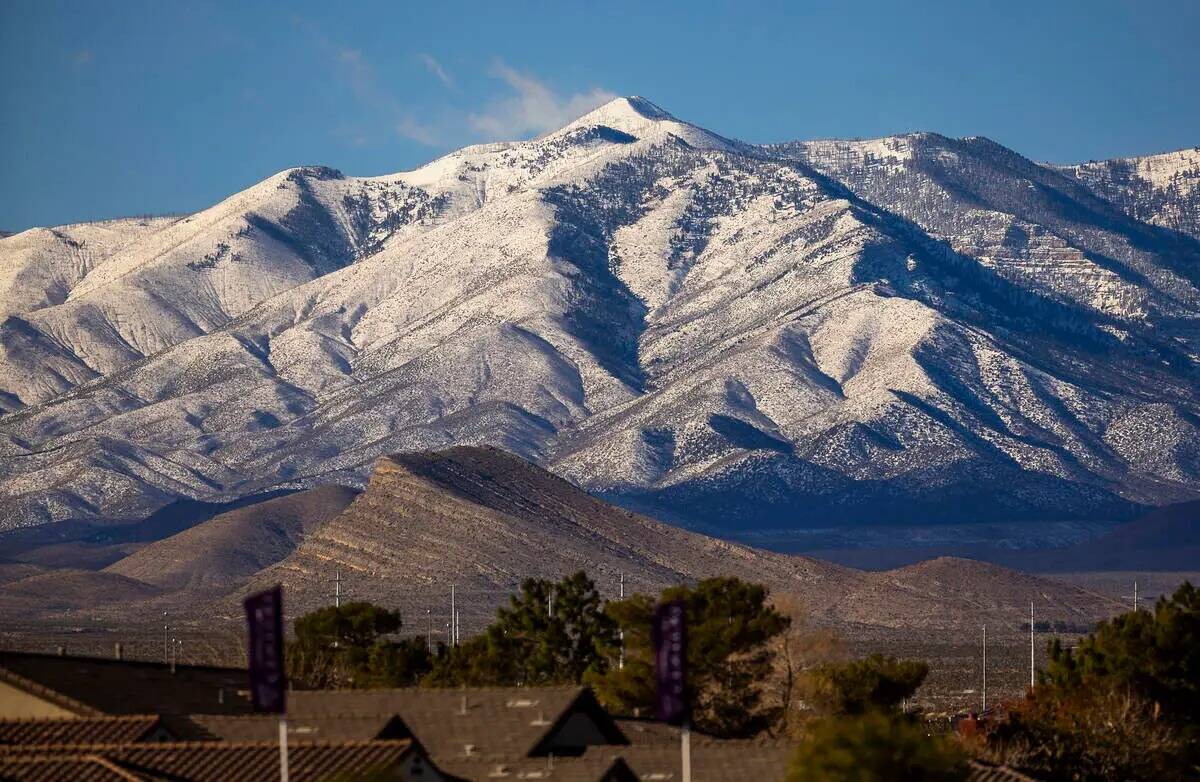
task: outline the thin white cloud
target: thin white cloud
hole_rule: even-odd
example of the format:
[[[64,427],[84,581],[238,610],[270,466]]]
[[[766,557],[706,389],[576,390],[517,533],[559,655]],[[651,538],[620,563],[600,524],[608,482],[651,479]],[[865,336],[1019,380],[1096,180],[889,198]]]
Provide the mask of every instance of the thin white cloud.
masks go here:
[[[366,60],[361,51],[354,49],[341,49],[335,54],[342,77],[359,103],[372,111],[392,116],[391,127],[397,135],[430,146],[440,146],[444,139],[436,130],[418,121],[386,90],[381,86],[374,67]]]
[[[487,139],[515,139],[543,133],[556,129],[583,114],[617,97],[613,92],[599,88],[560,97],[534,76],[520,72],[498,61],[491,70],[491,75],[504,81],[515,94],[493,101],[482,112],[469,114],[468,121],[474,131]]]
[[[445,146],[447,139],[446,134],[429,125],[418,122],[410,117],[403,117],[394,124],[393,130],[402,137],[411,139],[427,146]]]
[[[509,94],[491,101],[477,111],[443,106],[435,113],[425,112],[420,119],[387,88],[373,65],[361,50],[344,46],[328,38],[317,25],[302,17],[292,17],[293,24],[308,34],[318,49],[333,62],[337,76],[360,106],[376,118],[373,122],[364,118],[346,123],[334,132],[354,145],[366,145],[373,134],[369,128],[383,128],[397,136],[431,147],[448,148],[475,140],[519,139],[556,129],[618,96],[608,90],[596,88],[563,96],[556,93],[534,75],[519,71],[498,60],[488,73],[506,84]],[[418,53],[419,61],[445,86],[457,89],[454,79],[431,54]]]
[[[444,85],[451,88],[455,88],[455,83],[453,79],[438,61],[431,55],[427,53],[419,53],[418,57],[428,71],[432,74]]]
[[[337,76],[347,87],[357,102],[371,113],[382,115],[388,118],[383,127],[389,127],[396,135],[430,146],[443,146],[445,142],[443,135],[431,127],[420,122],[387,90],[382,86],[375,69],[360,50],[337,45],[322,33],[318,26],[306,19],[298,16],[292,18],[293,24],[308,33],[319,49],[335,63]],[[350,142],[356,146],[365,146],[368,142],[366,133],[354,133]],[[336,135],[343,136],[348,135],[339,131]]]

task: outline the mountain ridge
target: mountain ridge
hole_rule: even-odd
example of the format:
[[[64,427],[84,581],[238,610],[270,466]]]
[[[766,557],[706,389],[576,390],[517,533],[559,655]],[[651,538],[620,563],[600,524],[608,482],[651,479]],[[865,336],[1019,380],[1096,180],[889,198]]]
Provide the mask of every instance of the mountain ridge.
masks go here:
[[[668,586],[718,576],[734,576],[766,585],[783,605],[802,604],[807,619],[857,636],[896,632],[961,630],[986,620],[998,634],[1020,632],[1029,594],[1038,594],[1040,616],[1083,626],[1109,615],[1119,604],[1076,587],[982,563],[950,558],[885,572],[869,573],[801,556],[774,553],[694,533],[605,503],[549,472],[498,448],[458,446],[446,450],[395,454],[379,458],[362,493],[329,485],[220,513],[172,536],[150,542],[104,570],[46,568],[29,573],[16,565],[0,590],[0,614],[55,627],[85,616],[90,623],[123,622],[130,615],[157,617],[165,611],[176,624],[202,618],[211,631],[221,623],[240,624],[242,596],[263,587],[282,583],[292,616],[330,604],[330,580],[336,576],[344,599],[367,600],[401,610],[411,631],[439,627],[452,584],[466,633],[482,628],[525,578],[557,579],[584,570],[606,599],[634,593],[653,594]],[[43,592],[60,580],[64,586],[48,601]]]
[[[537,140],[467,147],[407,173],[357,179],[320,166],[287,170],[197,216],[182,218],[83,275],[62,303],[15,314],[1,325],[0,497],[12,526],[95,516],[135,519],[177,496],[222,501],[248,493],[342,481],[362,486],[374,458],[397,451],[475,443],[501,444],[604,496],[672,520],[727,532],[837,518],[854,521],[1130,517],[1146,506],[1189,499],[1200,493],[1200,403],[1195,392],[1200,338],[1200,241],[1144,222],[1068,173],[1034,163],[986,139],[919,134],[860,142],[803,142],[758,146],[724,139],[637,97],[615,101]],[[241,290],[260,267],[278,270],[267,286]],[[978,487],[1005,486],[995,499]]]

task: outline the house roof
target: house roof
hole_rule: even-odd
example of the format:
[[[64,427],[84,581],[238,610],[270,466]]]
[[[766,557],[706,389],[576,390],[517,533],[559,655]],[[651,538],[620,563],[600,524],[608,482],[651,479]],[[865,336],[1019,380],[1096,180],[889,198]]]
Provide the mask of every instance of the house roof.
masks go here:
[[[0,680],[58,705],[80,716],[147,714],[249,713],[253,708],[245,694],[249,684],[246,669],[178,665],[173,673],[169,664],[163,663],[0,651]]]
[[[356,714],[301,716],[288,713],[289,739],[296,741],[360,741],[376,739],[410,739],[415,737],[399,715],[368,715]],[[187,726],[180,725],[180,738],[239,742],[272,741],[278,739],[278,716],[263,714],[259,715],[189,715],[186,719]]]
[[[155,715],[135,715],[118,717],[66,718],[0,719],[0,745],[118,744],[132,743],[140,740],[160,725],[160,718]]]
[[[126,777],[95,777],[99,779],[173,779],[191,782],[256,782],[278,776],[279,746],[277,742],[173,742],[140,744],[9,748],[0,753],[0,778],[8,779],[8,767],[86,758],[98,758],[130,776]],[[387,768],[399,763],[412,753],[417,753],[421,763],[428,763],[410,741],[363,741],[359,742],[299,742],[289,745],[289,778],[295,782],[324,780],[334,775],[344,775],[349,778],[380,768]],[[74,776],[48,776],[44,779],[78,779]]]
[[[0,778],[9,782],[61,782],[66,779],[75,782],[145,782],[146,778],[125,769],[100,756],[90,755],[52,755],[12,757],[0,755]]]
[[[1007,766],[992,765],[978,761],[971,761],[968,776],[968,782],[1038,782],[1036,779]]]
[[[548,758],[528,758],[510,761],[492,761],[479,759],[459,758],[438,765],[441,770],[458,778],[466,780],[481,780],[485,782],[511,780],[541,780],[545,782],[638,782],[638,777],[623,758],[586,757]]]
[[[750,780],[783,780],[794,751],[794,744],[772,740],[720,740],[703,737],[698,738],[693,735],[691,743],[691,765],[693,782],[746,782]],[[589,747],[581,759],[602,763],[621,757],[640,780],[677,780],[682,778],[680,744],[672,743],[633,745],[626,747]]]
[[[618,718],[614,721],[632,745],[657,744],[672,744],[677,746],[680,741],[680,728],[661,722],[645,719]],[[692,735],[693,742],[704,734],[698,734],[693,728]]]
[[[354,714],[399,715],[414,737],[440,764],[455,757],[500,761],[547,754],[548,743],[555,731],[571,714],[582,711],[590,716],[611,744],[625,744],[627,740],[610,716],[597,702],[589,689],[578,687],[515,687],[511,688],[481,688],[465,690],[419,688],[349,691],[300,691],[290,694],[289,719],[305,720],[314,717]]]

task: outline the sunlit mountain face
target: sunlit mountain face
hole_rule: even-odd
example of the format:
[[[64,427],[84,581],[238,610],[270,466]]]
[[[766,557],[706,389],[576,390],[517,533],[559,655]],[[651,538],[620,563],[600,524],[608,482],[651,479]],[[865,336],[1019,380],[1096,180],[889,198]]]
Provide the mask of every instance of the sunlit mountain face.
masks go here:
[[[1200,496],[1200,265],[1195,152],[1063,167],[1035,163],[987,139],[918,134],[873,140],[747,145],[691,125],[641,98],[620,98],[537,140],[467,147],[410,172],[361,179],[320,167],[288,169],[196,215],[34,229],[0,240],[0,496],[4,528],[72,519],[134,520],[180,497],[213,501],[281,488],[363,483],[381,454],[488,443],[517,453],[604,497],[673,521],[726,533],[882,524],[1125,519],[1143,508]]]

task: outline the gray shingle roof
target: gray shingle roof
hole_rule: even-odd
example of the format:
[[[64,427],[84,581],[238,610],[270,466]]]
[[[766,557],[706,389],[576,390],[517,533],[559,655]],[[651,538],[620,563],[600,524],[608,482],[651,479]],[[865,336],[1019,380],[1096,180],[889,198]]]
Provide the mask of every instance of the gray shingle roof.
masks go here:
[[[301,721],[315,717],[333,717],[341,715],[399,715],[414,737],[439,764],[455,758],[503,761],[547,754],[546,740],[568,713],[582,710],[592,716],[611,744],[626,744],[626,739],[611,718],[596,702],[589,689],[578,687],[516,687],[512,688],[478,688],[466,690],[415,688],[350,691],[298,691],[290,694],[289,717]]]
[[[162,663],[0,651],[0,680],[43,698],[81,716],[152,714],[247,713],[253,710],[244,693],[249,685],[246,669],[178,665],[173,673],[169,665]]]

